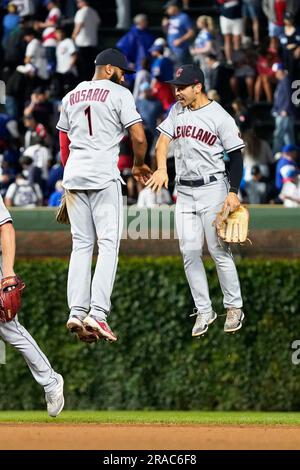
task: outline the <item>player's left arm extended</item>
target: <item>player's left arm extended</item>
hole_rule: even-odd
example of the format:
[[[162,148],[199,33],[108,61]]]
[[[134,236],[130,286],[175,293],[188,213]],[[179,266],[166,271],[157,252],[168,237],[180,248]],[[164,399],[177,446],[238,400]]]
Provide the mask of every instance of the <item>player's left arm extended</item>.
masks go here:
[[[15,275],[14,270],[15,253],[16,249],[15,236],[15,231],[12,223],[10,221],[5,223],[0,226],[1,243],[2,249],[2,265],[3,277],[13,276]]]
[[[156,153],[157,169],[149,180],[145,185],[149,187],[154,191],[160,191],[164,185],[167,190],[168,186],[167,159],[168,149],[171,139],[171,138],[161,132],[156,145]]]
[[[240,206],[240,202],[238,196],[238,192],[242,177],[243,173],[243,160],[240,148],[228,154],[230,159],[229,175],[229,179],[230,185],[229,192],[224,202],[223,210],[226,210],[227,207],[229,207],[231,213]]]

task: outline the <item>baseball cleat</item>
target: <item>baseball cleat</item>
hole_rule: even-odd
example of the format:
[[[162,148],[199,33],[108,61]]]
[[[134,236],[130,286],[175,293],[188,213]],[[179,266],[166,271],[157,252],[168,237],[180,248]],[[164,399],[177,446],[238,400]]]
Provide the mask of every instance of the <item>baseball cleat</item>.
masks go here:
[[[97,342],[101,337],[97,334],[94,332],[88,332],[79,318],[75,316],[71,316],[73,317],[70,317],[66,325],[68,330],[72,333],[76,334],[78,339],[83,342],[90,343]]]
[[[57,374],[58,383],[57,387],[53,390],[45,393],[45,397],[47,404],[47,409],[49,416],[54,417],[58,416],[58,415],[62,410],[64,406],[64,397],[63,392],[64,382],[63,377],[59,374]]]
[[[68,319],[66,326],[69,331],[73,333],[77,333],[81,331],[84,327],[81,320],[77,317],[75,316],[73,316]]]
[[[243,312],[240,308],[229,308],[227,309],[227,313],[226,320],[224,326],[224,332],[229,333],[234,333],[239,330],[242,326],[242,322],[244,321],[245,317],[244,313]]]
[[[83,320],[83,324],[87,331],[95,333],[95,332],[99,334],[107,340],[113,342],[117,341],[117,337],[110,328],[108,324],[105,320],[101,320],[91,315],[89,315]]]
[[[192,331],[192,337],[200,337],[204,335],[207,331],[208,330],[208,326],[212,324],[217,318],[217,316],[216,312],[212,311],[208,313],[204,313],[197,311],[197,312],[189,316],[196,316],[196,320]]]

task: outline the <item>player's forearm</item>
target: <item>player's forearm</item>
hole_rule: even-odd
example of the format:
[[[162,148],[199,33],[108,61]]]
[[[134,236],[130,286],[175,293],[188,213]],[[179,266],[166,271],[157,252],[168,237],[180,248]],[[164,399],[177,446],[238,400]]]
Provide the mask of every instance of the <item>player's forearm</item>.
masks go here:
[[[141,123],[137,123],[132,126],[128,129],[131,137],[132,146],[134,158],[134,166],[141,166],[144,164],[144,160],[147,149],[147,143],[145,133],[143,127]]]
[[[230,187],[229,191],[237,194],[239,189],[242,178],[243,172],[243,160],[241,152],[241,150],[237,150],[229,153],[230,162],[229,177]]]
[[[11,222],[4,224],[0,227],[1,231],[1,236],[2,258],[2,264],[3,278],[14,274],[14,265],[16,245],[15,244],[15,231],[13,226]]]
[[[143,142],[141,141],[134,140],[132,143],[133,152],[134,156],[134,165],[136,166],[140,166],[144,164],[144,160],[147,149],[147,145],[146,138]]]
[[[167,160],[168,150],[169,140],[165,135],[161,134],[157,142],[156,147],[156,157],[157,169],[167,169]]]

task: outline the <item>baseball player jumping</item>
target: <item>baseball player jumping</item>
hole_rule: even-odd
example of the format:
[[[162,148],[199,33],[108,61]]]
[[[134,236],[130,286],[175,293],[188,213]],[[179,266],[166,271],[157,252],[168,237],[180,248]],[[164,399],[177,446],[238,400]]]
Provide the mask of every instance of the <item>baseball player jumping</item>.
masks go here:
[[[6,322],[0,322],[0,338],[14,347],[22,354],[36,382],[44,388],[47,405],[48,414],[54,418],[62,411],[64,404],[64,398],[63,391],[64,381],[62,376],[54,371],[46,356],[41,350],[33,338],[24,327],[20,324],[17,315],[10,321]],[[12,219],[2,200],[2,196],[0,194],[0,229],[2,252],[2,261],[0,270],[1,278],[15,277],[14,267],[15,251],[15,231],[12,223]]]
[[[141,118],[136,109],[133,97],[129,90],[122,86],[125,73],[134,73],[128,67],[125,56],[116,49],[106,49],[97,56],[95,62],[96,67],[93,79],[81,83],[64,97],[59,121],[56,128],[60,131],[60,141],[62,162],[65,167],[64,172],[63,185],[66,190],[68,215],[70,220],[73,243],[73,248],[70,260],[68,282],[68,302],[71,313],[66,327],[72,332],[76,332],[81,340],[91,342],[101,337],[113,342],[118,339],[107,323],[107,318],[111,305],[110,299],[117,267],[119,246],[123,223],[123,213],[121,185],[122,181],[117,166],[120,142],[124,134],[124,130],[128,129],[132,142],[134,157],[133,175],[137,181],[145,183],[151,175],[151,170],[143,163],[147,146]],[[92,258],[95,241],[97,241],[99,254],[94,275],[91,283],[91,270]]]
[[[219,210],[229,206],[231,212],[241,205],[237,195],[243,168],[241,150],[244,146],[233,118],[216,102],[208,99],[205,92],[203,71],[195,65],[184,65],[177,69],[174,80],[168,82],[175,85],[175,92],[178,102],[172,107],[168,116],[158,127],[160,134],[156,147],[157,169],[146,184],[154,190],[160,190],[163,186],[167,187],[168,181],[166,162],[169,143],[173,140],[176,165],[177,200],[176,209],[176,225],[186,274],[194,301],[196,321],[192,331],[192,336],[197,337],[203,335],[218,316],[212,308],[206,275],[202,261],[202,251],[205,237],[211,255],[217,267],[217,272],[223,295],[224,306],[227,310],[224,332],[234,332],[241,328],[244,317],[239,279],[231,252],[227,243],[221,246],[213,223]],[[230,158],[229,179],[226,174],[223,155],[224,149]]]

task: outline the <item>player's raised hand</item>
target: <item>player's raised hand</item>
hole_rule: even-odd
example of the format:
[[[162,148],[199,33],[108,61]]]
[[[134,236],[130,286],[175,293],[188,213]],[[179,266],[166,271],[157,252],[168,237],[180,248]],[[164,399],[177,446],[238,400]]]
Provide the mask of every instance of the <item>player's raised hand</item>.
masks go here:
[[[167,189],[168,187],[168,177],[167,170],[163,168],[156,170],[148,181],[147,180],[146,186],[152,189],[152,191],[157,191],[157,192],[161,190],[163,186]]]
[[[145,185],[150,178],[152,174],[152,172],[150,168],[145,164],[138,166],[134,165],[132,169],[132,174],[135,180]]]

